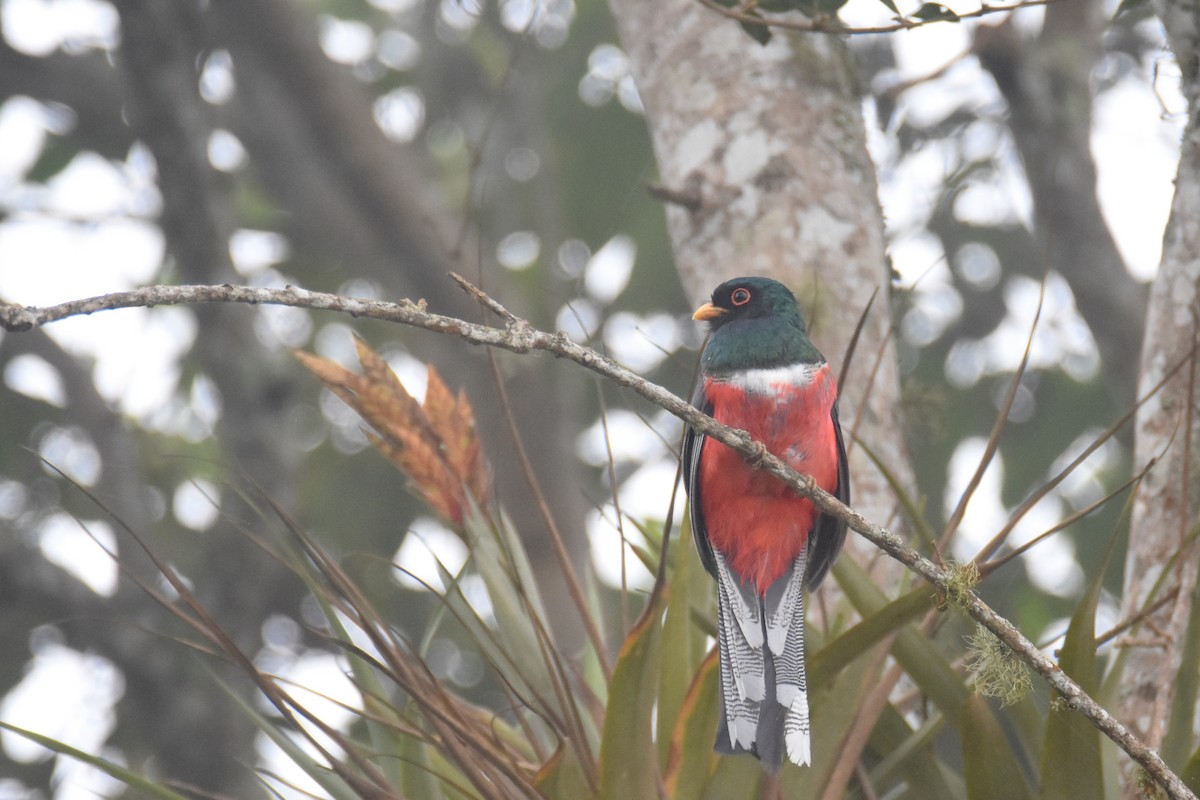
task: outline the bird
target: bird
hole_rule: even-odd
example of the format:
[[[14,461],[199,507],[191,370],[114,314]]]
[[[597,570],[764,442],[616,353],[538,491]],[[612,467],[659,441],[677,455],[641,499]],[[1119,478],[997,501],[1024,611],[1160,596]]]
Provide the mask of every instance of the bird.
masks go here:
[[[799,766],[812,764],[811,737],[804,651],[804,590],[815,590],[827,573],[846,539],[846,522],[821,511],[774,476],[748,464],[738,452],[688,426],[682,454],[685,489],[689,497],[692,533],[703,566],[717,584],[720,715],[714,751],[721,753],[751,753],[769,774],[778,774],[784,756]],[[720,284],[692,318],[707,323],[711,331],[700,360],[700,374],[692,404],[720,423],[745,431],[769,451],[846,504],[851,500],[847,459],[838,417],[836,380],[828,363],[809,338],[804,318],[792,292],[783,283],[764,277],[738,277]]]

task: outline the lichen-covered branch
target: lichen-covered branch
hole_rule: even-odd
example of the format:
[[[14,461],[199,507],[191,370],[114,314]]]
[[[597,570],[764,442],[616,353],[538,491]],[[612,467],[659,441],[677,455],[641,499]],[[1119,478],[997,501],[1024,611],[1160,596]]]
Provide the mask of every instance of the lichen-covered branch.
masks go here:
[[[663,387],[646,380],[590,348],[574,342],[564,334],[540,331],[489,299],[487,307],[506,321],[504,327],[491,327],[429,312],[423,302],[363,300],[290,287],[275,289],[224,285],[216,286],[153,286],[40,308],[11,304],[0,305],[0,326],[11,332],[25,331],[70,317],[121,308],[220,302],[282,305],[315,310],[325,310],[398,323],[460,338],[469,343],[494,347],[517,353],[539,351],[570,360],[647,399],[698,430],[738,451],[752,464],[771,473],[826,512],[846,520],[849,527],[939,589],[947,590],[952,573],[920,555],[895,534],[867,519],[815,485],[810,477],[796,472],[744,432],[720,424]],[[1172,800],[1195,800],[1195,796],[1152,749],[1146,746],[1012,625],[971,592],[963,594],[959,607],[993,634],[1051,685],[1070,707],[1083,715],[1135,760]]]

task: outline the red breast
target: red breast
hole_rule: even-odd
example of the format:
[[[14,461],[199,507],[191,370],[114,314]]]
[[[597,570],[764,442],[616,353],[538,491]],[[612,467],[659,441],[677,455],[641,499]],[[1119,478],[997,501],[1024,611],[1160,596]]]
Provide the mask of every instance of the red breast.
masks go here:
[[[698,476],[709,543],[724,555],[729,566],[745,581],[751,581],[759,594],[785,573],[805,545],[816,515],[812,502],[797,495],[776,478],[745,463],[740,455],[710,438],[705,444]],[[742,429],[799,472],[810,474],[821,488],[831,492],[837,484],[837,446],[830,410],[836,398],[836,386],[828,365],[820,365],[806,382],[762,382],[762,375],[753,379],[705,380],[704,393],[713,406],[712,416],[721,423]]]

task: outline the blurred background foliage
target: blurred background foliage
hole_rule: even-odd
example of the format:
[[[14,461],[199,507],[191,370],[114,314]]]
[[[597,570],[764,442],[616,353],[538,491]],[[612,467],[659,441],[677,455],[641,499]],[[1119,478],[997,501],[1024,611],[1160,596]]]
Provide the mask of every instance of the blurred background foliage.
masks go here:
[[[686,396],[699,343],[670,254],[643,110],[607,6],[594,0],[309,0],[213,0],[207,3],[2,0],[0,17],[0,299],[39,305],[151,282],[289,284],[359,296],[425,298],[432,310],[477,319],[480,312],[445,276],[457,270],[540,328],[563,329],[658,383]],[[456,342],[380,324],[286,309],[209,308],[118,311],[0,340],[0,718],[183,784],[240,798],[260,791],[252,766],[281,759],[177,636],[162,612],[93,545],[89,535],[119,554],[123,569],[152,587],[160,579],[106,514],[39,459],[67,473],[148,542],[259,665],[328,693],[345,692],[343,656],[312,630],[326,623],[302,580],[261,553],[250,533],[265,523],[246,496],[261,491],[338,558],[382,618],[418,642],[442,603],[390,560],[435,586],[443,580],[431,553],[454,573],[467,559],[461,542],[369,447],[359,419],[298,366],[292,347],[353,365],[353,330],[381,354],[419,398],[428,362],[471,399],[499,498],[525,543],[555,638],[569,655],[586,647],[537,502],[514,451],[511,424],[530,453],[538,484],[597,612],[610,660],[645,601],[653,575],[621,537],[653,553],[653,530],[667,515],[679,425],[657,409],[547,358],[494,358]],[[1046,305],[996,459],[965,519],[953,555],[970,558],[1006,515],[1125,412],[1133,402],[1146,282],[1154,272],[1184,108],[1160,25],[1145,9],[1109,11],[1102,30],[1083,31],[1075,82],[1038,96],[1040,11],[889,36],[852,37],[888,227],[906,420],[923,516],[938,529],[974,469],[1023,351],[1044,275]],[[1107,541],[1126,524],[1118,499],[988,579],[982,595],[1037,642],[1056,643],[1094,579],[1098,631],[1116,624],[1120,555],[1107,560]],[[94,770],[2,737],[0,796],[72,798],[120,791]],[[1017,545],[1118,488],[1132,472],[1129,430],[1103,445],[1018,527]],[[433,674],[469,701],[498,710],[511,705],[472,637],[445,625],[423,652]],[[1045,198],[1038,178],[1070,150],[1101,176],[1101,192],[1084,180],[1084,196]],[[1082,107],[1054,141],[1026,142],[1021,127],[1045,102]],[[467,571],[459,585],[476,610],[491,601],[480,575]],[[1037,231],[1066,226],[1074,253],[1063,256]],[[962,650],[960,625],[938,638],[952,660]],[[842,11],[871,17],[879,4],[856,0]]]

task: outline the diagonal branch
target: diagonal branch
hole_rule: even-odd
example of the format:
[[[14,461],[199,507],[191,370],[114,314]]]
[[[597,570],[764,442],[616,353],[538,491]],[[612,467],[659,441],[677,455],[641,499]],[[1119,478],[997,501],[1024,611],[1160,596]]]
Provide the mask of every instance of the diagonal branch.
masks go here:
[[[571,340],[566,334],[541,331],[515,316],[501,329],[428,312],[423,301],[389,302],[359,299],[289,287],[272,289],[224,285],[218,286],[153,286],[40,308],[11,304],[0,304],[0,327],[13,332],[29,330],[64,318],[120,308],[218,302],[283,305],[314,310],[326,310],[402,324],[458,337],[470,343],[495,347],[517,353],[546,352],[571,361],[639,394],[699,431],[738,451],[749,463],[772,474],[800,494],[810,499],[820,510],[845,520],[852,529],[945,593],[953,574],[923,557],[892,532],[872,522],[816,486],[812,478],[796,472],[743,431],[724,426],[664,388],[646,380],[595,351]],[[1172,800],[1197,800],[1193,794],[1152,748],[1147,747],[1012,625],[970,591],[962,597],[961,609],[991,632],[1050,684],[1069,707],[1084,715],[1144,769]]]

